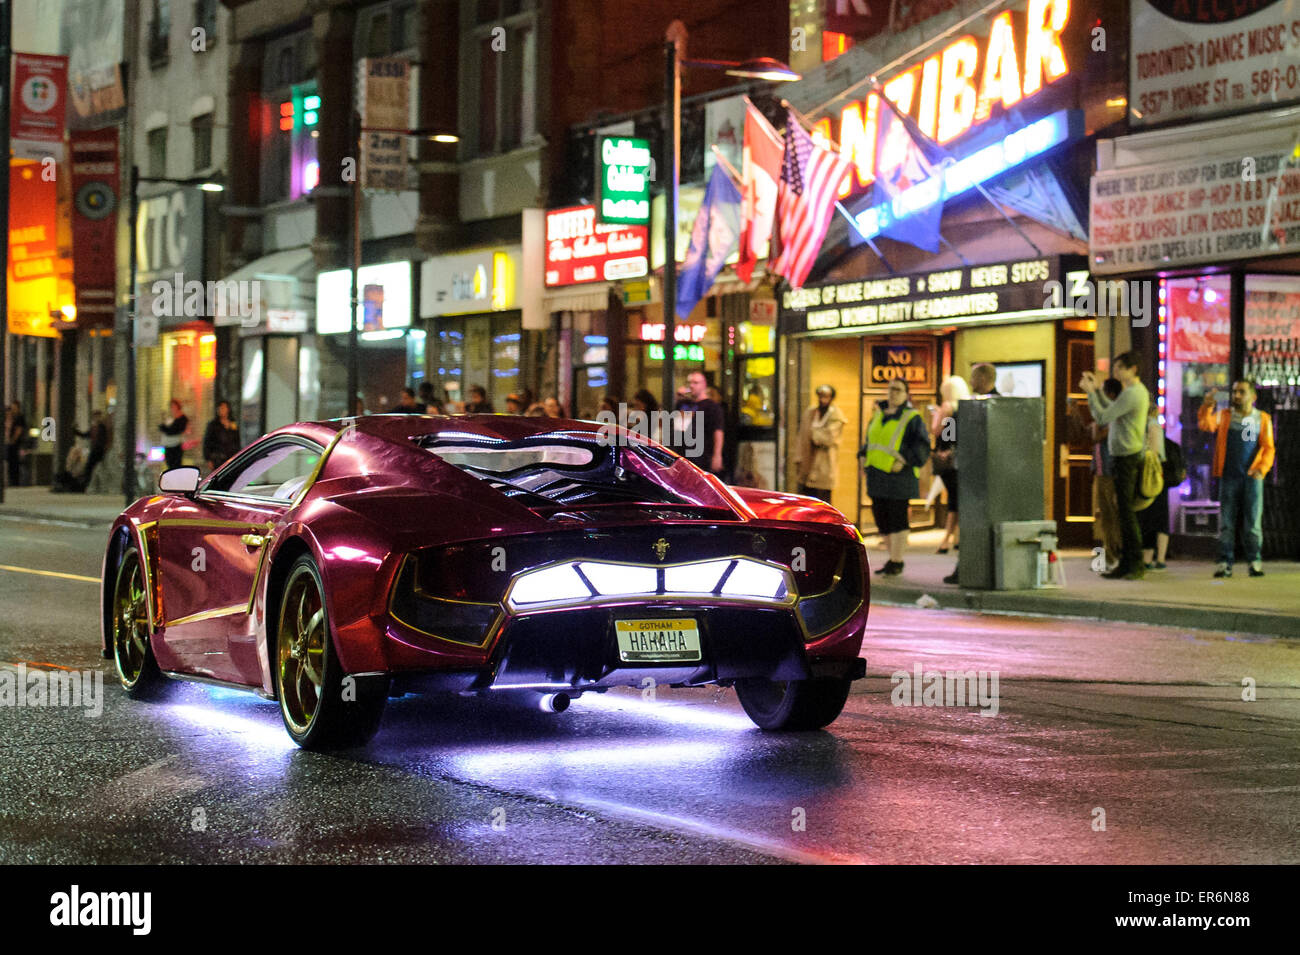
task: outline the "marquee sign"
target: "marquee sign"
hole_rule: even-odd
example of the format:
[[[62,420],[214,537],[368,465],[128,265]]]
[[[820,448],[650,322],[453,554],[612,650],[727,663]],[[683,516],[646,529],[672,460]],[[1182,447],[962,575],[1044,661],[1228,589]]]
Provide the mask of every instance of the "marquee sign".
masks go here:
[[[939,320],[960,323],[1004,313],[1042,311],[1045,299],[1044,283],[1062,280],[1068,270],[1084,267],[1084,258],[1056,256],[932,271],[923,273],[830,283],[784,292],[780,325],[782,333],[825,332],[857,333],[875,326],[898,326]]]
[[[643,225],[615,225],[596,222],[596,206],[586,205],[548,211],[546,217],[545,286],[550,287],[642,277],[649,273],[649,229]]]
[[[650,177],[652,164],[650,147],[648,140],[626,137],[604,136],[597,139],[597,196],[598,220],[603,223],[648,225],[650,220]]]
[[[993,17],[985,34],[970,33],[957,38],[927,58],[912,65],[883,83],[883,94],[904,113],[912,117],[923,134],[943,145],[988,122],[998,110],[1022,105],[1077,68],[1068,56],[1064,34],[1073,22],[1070,0],[1028,0],[1027,5],[1014,4]],[[843,106],[835,126],[825,117],[814,128],[814,139],[838,141],[841,153],[852,162],[855,171],[845,178],[841,198],[870,184],[875,179],[877,135],[881,109],[889,109],[873,91],[863,100]],[[1074,14],[1081,24],[1084,14]]]

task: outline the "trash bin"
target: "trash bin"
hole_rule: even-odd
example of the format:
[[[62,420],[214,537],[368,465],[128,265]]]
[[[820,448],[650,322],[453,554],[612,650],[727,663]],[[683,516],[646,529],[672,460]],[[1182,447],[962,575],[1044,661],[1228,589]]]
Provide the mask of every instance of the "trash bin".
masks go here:
[[[1052,555],[1057,549],[1057,529],[1054,521],[1014,521],[997,523],[994,528],[994,590],[1018,590],[1037,589],[1049,585],[1049,564]]]

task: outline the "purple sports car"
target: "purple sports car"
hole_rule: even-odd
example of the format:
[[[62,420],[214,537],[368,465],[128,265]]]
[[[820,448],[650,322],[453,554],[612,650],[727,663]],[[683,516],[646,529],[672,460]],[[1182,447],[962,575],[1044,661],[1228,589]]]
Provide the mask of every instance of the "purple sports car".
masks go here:
[[[202,481],[196,468],[179,468],[163,474],[160,494],[134,502],[113,524],[102,571],[102,649],[132,697],[159,696],[176,678],[237,686],[279,701],[285,727],[299,745],[313,749],[361,745],[376,732],[388,696],[413,691],[532,694],[543,707],[558,711],[583,692],[653,680],[675,686],[734,685],[745,711],[763,730],[816,729],[836,719],[865,663],[859,656],[868,610],[868,561],[857,529],[829,505],[798,495],[726,486],[676,454],[633,433],[588,422],[489,415],[450,417],[386,415],[291,425],[263,436]]]

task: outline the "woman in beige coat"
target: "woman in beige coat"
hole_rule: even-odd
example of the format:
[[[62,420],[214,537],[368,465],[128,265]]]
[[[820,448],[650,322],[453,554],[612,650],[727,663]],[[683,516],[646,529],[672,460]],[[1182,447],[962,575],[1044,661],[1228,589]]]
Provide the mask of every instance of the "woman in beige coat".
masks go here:
[[[817,390],[818,404],[807,410],[800,430],[796,463],[799,493],[816,497],[829,503],[837,474],[837,452],[846,420],[845,416],[833,403],[836,394],[834,388],[823,384]]]

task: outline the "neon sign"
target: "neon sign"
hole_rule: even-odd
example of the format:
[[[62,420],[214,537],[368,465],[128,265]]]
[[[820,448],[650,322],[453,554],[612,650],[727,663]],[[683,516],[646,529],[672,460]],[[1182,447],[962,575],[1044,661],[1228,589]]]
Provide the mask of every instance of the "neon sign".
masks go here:
[[[865,238],[873,238],[893,223],[919,212],[938,202],[944,202],[1082,133],[1079,111],[1060,110],[1010,134],[1002,140],[977,151],[944,167],[941,174],[937,174],[898,193],[892,200],[874,205],[860,212],[855,218],[858,229]]]
[[[675,324],[674,329],[674,340],[678,342],[691,343],[698,343],[703,341],[708,331],[708,326],[704,324]],[[641,341],[646,342],[663,342],[665,338],[665,323],[642,322],[641,327]]]
[[[1070,0],[1029,0],[1023,19],[1013,17],[1011,11],[1003,11],[993,19],[986,37],[961,36],[930,57],[882,83],[883,94],[903,112],[910,115],[924,134],[942,144],[958,137],[991,118],[994,105],[1011,108],[1070,72],[1060,37],[1069,23]],[[839,122],[840,152],[853,163],[854,171],[847,175],[840,191],[841,198],[874,181],[877,166],[876,145],[880,109],[888,109],[874,91],[862,102],[849,103],[841,112]],[[824,144],[831,139],[831,122],[828,116],[815,125],[813,138]]]
[[[674,349],[674,361],[692,361],[703,362],[705,358],[703,346],[692,344],[675,344]],[[662,361],[664,357],[664,347],[660,344],[649,344],[648,349],[648,358],[653,361]]]

